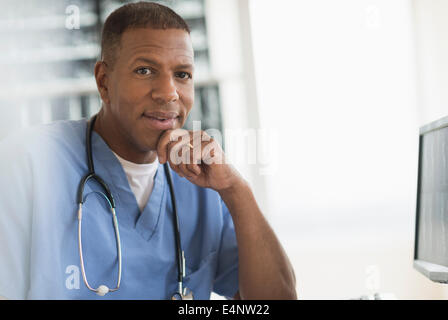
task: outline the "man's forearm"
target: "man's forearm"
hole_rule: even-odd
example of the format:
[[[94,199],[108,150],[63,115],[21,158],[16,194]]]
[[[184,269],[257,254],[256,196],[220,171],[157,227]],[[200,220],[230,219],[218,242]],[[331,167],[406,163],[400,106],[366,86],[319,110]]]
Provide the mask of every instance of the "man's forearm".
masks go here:
[[[277,238],[261,212],[257,204],[254,196],[247,182],[243,181],[230,188],[219,192],[222,198],[229,210],[233,219],[238,244],[239,262],[239,293],[242,299],[296,299],[295,278],[293,269],[286,254]]]

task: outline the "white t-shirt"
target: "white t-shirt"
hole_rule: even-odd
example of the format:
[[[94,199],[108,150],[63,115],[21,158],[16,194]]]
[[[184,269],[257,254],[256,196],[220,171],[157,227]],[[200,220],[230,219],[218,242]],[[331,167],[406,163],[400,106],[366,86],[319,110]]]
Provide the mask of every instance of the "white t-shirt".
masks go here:
[[[130,186],[134,194],[141,212],[143,211],[148,201],[154,185],[154,178],[159,164],[158,157],[156,157],[155,161],[151,163],[147,164],[137,164],[126,160],[120,157],[114,152],[113,152],[121,164],[123,168]]]

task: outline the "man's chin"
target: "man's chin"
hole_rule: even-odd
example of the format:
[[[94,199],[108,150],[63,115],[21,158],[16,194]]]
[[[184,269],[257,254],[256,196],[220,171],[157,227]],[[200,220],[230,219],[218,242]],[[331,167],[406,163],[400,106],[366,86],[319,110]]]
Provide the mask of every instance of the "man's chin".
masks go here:
[[[159,138],[158,136],[153,136],[154,133],[152,133],[152,136],[146,139],[141,139],[142,135],[138,135],[133,139],[132,143],[131,143],[138,153],[148,153],[152,151],[156,151]]]
[[[145,152],[157,150],[157,146],[158,142],[164,131],[162,130],[151,130],[145,127],[136,127],[133,133],[132,134],[133,139],[141,151],[145,151]]]

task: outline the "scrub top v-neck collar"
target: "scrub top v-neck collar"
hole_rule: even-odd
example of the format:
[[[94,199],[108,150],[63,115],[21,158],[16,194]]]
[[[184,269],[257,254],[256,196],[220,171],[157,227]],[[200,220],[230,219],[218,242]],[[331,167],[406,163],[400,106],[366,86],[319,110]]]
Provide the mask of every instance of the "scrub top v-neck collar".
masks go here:
[[[125,173],[120,163],[104,140],[97,132],[92,131],[92,147],[95,170],[108,184],[116,203],[116,211],[120,226],[128,228],[135,228],[144,239],[150,240],[156,231],[160,221],[159,221],[165,210],[166,196],[166,182],[163,165],[159,164],[154,179],[154,187],[146,205],[141,213],[134,194],[131,189]]]

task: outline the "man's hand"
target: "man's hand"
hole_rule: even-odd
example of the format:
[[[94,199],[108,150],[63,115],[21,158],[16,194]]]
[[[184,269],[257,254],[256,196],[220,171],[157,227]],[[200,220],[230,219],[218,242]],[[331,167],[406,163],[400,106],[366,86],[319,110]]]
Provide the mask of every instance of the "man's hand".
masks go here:
[[[297,299],[295,278],[294,271],[285,252],[273,231],[259,209],[249,185],[232,166],[226,163],[223,151],[217,142],[211,138],[203,131],[189,131],[181,129],[165,131],[159,140],[157,150],[159,162],[163,164],[168,161],[172,169],[198,186],[211,188],[217,191],[228,208],[234,224],[238,247],[238,254],[239,290],[235,298],[258,300],[256,299]]]
[[[224,152],[218,142],[212,138],[204,131],[189,131],[182,129],[176,129],[174,130],[168,130],[163,133],[158,142],[157,151],[159,162],[163,164],[168,161],[171,168],[181,176],[186,178],[191,182],[199,186],[213,189],[216,191],[222,191],[242,181],[242,178],[236,170],[230,164],[226,163]]]

